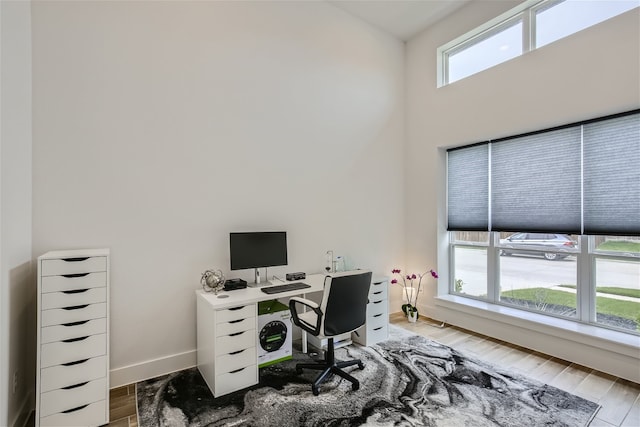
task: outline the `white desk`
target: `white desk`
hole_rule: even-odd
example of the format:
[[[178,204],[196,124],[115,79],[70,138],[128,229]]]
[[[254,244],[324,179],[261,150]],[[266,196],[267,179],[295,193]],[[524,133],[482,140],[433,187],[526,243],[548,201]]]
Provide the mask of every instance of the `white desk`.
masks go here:
[[[196,291],[197,299],[197,366],[210,389],[216,397],[242,389],[258,383],[257,332],[257,303],[263,301],[288,298],[323,291],[325,274],[307,275],[302,281],[312,287],[268,295],[261,291],[259,287],[219,292],[217,295],[200,290]],[[306,335],[303,333],[303,351],[306,352]]]

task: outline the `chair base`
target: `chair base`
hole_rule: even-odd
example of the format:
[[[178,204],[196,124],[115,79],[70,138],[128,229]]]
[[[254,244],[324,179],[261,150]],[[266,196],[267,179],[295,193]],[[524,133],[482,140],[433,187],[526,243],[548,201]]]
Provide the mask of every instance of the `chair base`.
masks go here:
[[[312,391],[315,396],[319,395],[320,384],[331,374],[337,375],[351,382],[352,384],[352,390],[355,391],[359,389],[359,381],[355,378],[342,370],[342,368],[357,365],[360,370],[364,369],[364,365],[361,360],[358,359],[346,361],[335,361],[335,351],[333,338],[329,338],[324,360],[316,363],[300,363],[296,365],[296,371],[298,374],[302,373],[302,369],[310,369],[323,371],[316,377],[312,385]]]

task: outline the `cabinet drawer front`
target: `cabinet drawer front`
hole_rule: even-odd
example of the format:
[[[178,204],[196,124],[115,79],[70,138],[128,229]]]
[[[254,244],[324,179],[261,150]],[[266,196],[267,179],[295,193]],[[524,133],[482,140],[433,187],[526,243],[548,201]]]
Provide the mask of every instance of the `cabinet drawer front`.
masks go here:
[[[242,306],[226,309],[216,310],[216,323],[223,323],[235,320],[243,319],[248,318],[252,318],[256,317],[257,313],[257,309],[256,304],[251,304]]]
[[[230,322],[220,323],[216,325],[216,336],[223,336],[247,330],[256,328],[254,316],[249,318],[229,321]]]
[[[384,300],[388,299],[388,289],[385,282],[385,286],[377,286],[375,289],[372,284],[372,287],[370,288],[369,299],[372,301],[376,300],[374,301]]]
[[[64,291],[80,289],[84,289],[102,287],[106,286],[107,276],[106,272],[94,272],[92,273],[85,273],[78,275],[72,275],[62,276],[64,275],[42,277],[41,281],[42,291],[44,293]]]
[[[107,345],[106,334],[100,334],[87,337],[79,341],[67,342],[62,341],[41,345],[41,368],[73,362],[83,359],[105,355]]]
[[[242,368],[239,371],[226,373],[216,376],[215,383],[215,388],[214,395],[217,397],[238,390],[245,388],[258,383],[258,370],[257,365]]]
[[[367,346],[378,342],[383,341],[388,339],[388,324],[383,326],[379,326],[371,329],[367,328],[366,336],[367,338]]]
[[[41,393],[65,387],[83,382],[106,377],[108,364],[106,356],[93,358],[79,360],[78,363],[66,366],[60,365],[50,367],[41,370],[40,385]]]
[[[78,274],[94,272],[103,272],[107,270],[107,258],[103,256],[96,257],[69,258],[61,259],[46,259],[42,260],[41,276],[63,275],[68,274]]]
[[[240,350],[246,349],[251,347],[255,347],[256,343],[256,336],[255,329],[244,331],[236,334],[218,337],[215,338],[216,341],[215,346],[215,354],[218,356]]]
[[[40,427],[72,427],[97,426],[105,424],[108,422],[106,400],[95,402],[84,407],[68,413],[59,413],[46,417],[40,418]]]
[[[378,301],[371,301],[367,306],[367,318],[368,318],[374,315],[384,313],[388,313],[388,300],[380,300]]]
[[[60,292],[54,292],[42,294],[42,302],[41,309],[44,310],[89,304],[105,302],[107,296],[106,287],[100,287],[81,290],[71,290]]]
[[[41,394],[40,405],[40,416],[44,417],[72,409],[95,402],[106,399],[106,395],[107,391],[105,378],[95,380],[80,384],[67,389],[58,389]]]
[[[228,373],[247,366],[257,365],[257,358],[256,347],[249,348],[216,357],[216,374]]]
[[[87,320],[106,317],[106,303],[99,303],[97,304],[93,304],[68,307],[70,308],[65,308],[46,310],[42,311],[41,323],[41,327],[44,327],[53,325],[64,324]]]
[[[389,321],[388,315],[385,313],[380,313],[382,314],[377,314],[367,318],[366,326],[368,330],[372,330],[376,329],[381,326],[385,326],[388,325]]]
[[[106,333],[107,329],[107,319],[104,318],[68,323],[67,324],[45,327],[41,329],[41,344],[59,341],[91,335]]]

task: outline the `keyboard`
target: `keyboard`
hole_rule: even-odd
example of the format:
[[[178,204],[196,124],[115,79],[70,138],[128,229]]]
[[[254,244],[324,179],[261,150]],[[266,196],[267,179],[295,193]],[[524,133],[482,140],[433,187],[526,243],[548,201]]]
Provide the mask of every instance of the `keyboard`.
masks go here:
[[[294,283],[288,283],[281,285],[272,286],[264,287],[260,287],[261,291],[267,294],[273,294],[285,292],[295,290],[310,288],[311,286],[307,284],[300,282],[296,282]]]

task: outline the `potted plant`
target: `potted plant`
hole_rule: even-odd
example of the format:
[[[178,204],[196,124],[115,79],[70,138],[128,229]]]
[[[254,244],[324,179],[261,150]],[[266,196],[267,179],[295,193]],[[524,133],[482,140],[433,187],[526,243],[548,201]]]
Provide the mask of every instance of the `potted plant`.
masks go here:
[[[410,274],[402,275],[400,269],[393,269],[391,274],[396,274],[400,276],[405,294],[405,296],[407,303],[402,305],[402,310],[403,312],[410,322],[415,322],[418,317],[417,300],[420,290],[423,277],[429,274],[434,278],[439,278],[437,272],[432,269],[424,273],[418,275],[414,274]],[[400,283],[398,279],[393,278],[390,283],[395,284]],[[414,288],[414,280],[418,280],[417,288]]]

